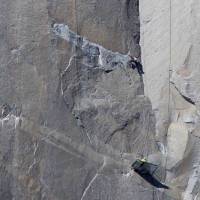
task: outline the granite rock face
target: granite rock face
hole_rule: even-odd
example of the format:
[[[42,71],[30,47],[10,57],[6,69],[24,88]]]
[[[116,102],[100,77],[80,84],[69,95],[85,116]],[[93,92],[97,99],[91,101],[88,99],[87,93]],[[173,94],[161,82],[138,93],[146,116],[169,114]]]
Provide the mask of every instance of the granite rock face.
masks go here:
[[[198,22],[200,18],[199,14],[200,2],[193,0],[181,0],[171,1],[171,6],[169,1],[148,1],[140,0],[140,7],[141,31],[141,44],[142,58],[145,69],[145,89],[146,95],[150,97],[153,108],[156,114],[156,131],[157,139],[164,144],[167,151],[168,180],[176,185],[176,188],[182,189],[182,195],[181,199],[188,200],[199,199],[199,189],[200,173],[199,168],[200,164],[199,155],[200,148],[199,147],[199,95],[200,83],[199,76],[200,70],[199,50],[200,52],[199,40],[200,26]]]
[[[161,159],[156,147],[155,138],[155,119],[149,99],[144,96],[143,81],[136,71],[132,70],[128,64],[129,59],[127,55],[128,51],[135,55],[140,57],[139,38],[139,14],[138,1],[112,0],[107,1],[99,0],[46,0],[27,1],[19,0],[0,0],[0,61],[1,65],[0,88],[1,119],[0,134],[0,199],[7,200],[48,200],[91,200],[98,199],[113,200],[154,199],[155,191],[151,186],[135,174],[130,173],[130,166],[136,157],[149,154],[153,161],[159,163]],[[161,196],[161,193],[156,191],[156,196]]]

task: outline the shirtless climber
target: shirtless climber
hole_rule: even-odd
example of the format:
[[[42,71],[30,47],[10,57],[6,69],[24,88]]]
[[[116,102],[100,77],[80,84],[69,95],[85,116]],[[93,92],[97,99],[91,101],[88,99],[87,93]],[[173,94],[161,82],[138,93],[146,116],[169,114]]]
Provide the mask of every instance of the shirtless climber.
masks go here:
[[[133,69],[137,68],[137,70],[140,76],[142,76],[144,73],[142,64],[139,62],[138,58],[134,57],[132,57],[129,53],[129,57],[132,59],[129,61],[129,63],[132,68]]]

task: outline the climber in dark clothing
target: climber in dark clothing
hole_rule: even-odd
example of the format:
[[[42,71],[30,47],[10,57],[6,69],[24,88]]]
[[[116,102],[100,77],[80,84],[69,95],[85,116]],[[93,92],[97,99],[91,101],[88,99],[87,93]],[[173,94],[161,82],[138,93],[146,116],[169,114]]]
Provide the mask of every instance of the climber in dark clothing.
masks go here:
[[[154,174],[158,167],[158,166],[148,162],[144,159],[138,159],[131,165],[131,169],[133,170],[149,183],[155,187],[158,188],[171,189],[168,186],[162,183],[154,177]]]
[[[134,57],[130,56],[131,60],[129,61],[130,65],[132,68],[133,69],[137,68],[138,72],[140,76],[144,74],[143,67],[141,63],[140,63],[136,57]]]
[[[1,108],[1,118],[4,118],[5,117],[10,113],[11,109],[10,105],[6,103],[2,105]]]

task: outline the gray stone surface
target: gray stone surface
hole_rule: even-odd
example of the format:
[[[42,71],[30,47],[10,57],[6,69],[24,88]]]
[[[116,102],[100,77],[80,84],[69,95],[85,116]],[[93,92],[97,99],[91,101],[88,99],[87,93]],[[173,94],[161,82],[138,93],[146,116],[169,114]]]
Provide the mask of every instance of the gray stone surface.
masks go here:
[[[149,99],[144,96],[142,77],[128,66],[128,50],[135,56],[140,56],[139,39],[139,18],[138,1],[111,0],[107,1],[97,0],[91,1],[83,0],[26,0],[0,0],[0,105],[2,105],[0,115],[1,119],[0,136],[0,199],[5,200],[107,200],[138,200],[153,199],[155,195],[161,196],[161,191],[156,191],[147,183],[137,175],[130,172],[130,166],[136,157],[143,155],[152,154],[152,158],[155,162],[160,163],[160,155],[158,155],[155,140],[155,119]]]
[[[176,183],[176,187],[181,189],[182,194],[180,199],[189,200],[199,199],[199,191],[198,187],[199,177],[199,148],[197,144],[199,144],[199,88],[200,84],[199,73],[200,73],[199,66],[199,53],[200,49],[199,42],[199,37],[200,27],[198,22],[200,18],[199,14],[200,2],[193,0],[186,0],[164,1],[156,0],[150,1],[140,0],[140,7],[141,31],[141,45],[142,59],[146,73],[144,78],[145,88],[145,93],[151,100],[153,109],[156,115],[156,133],[158,141],[164,144],[165,149],[177,149],[179,152],[182,148],[182,156],[178,153],[174,153],[174,169],[168,171],[167,175],[169,182]],[[167,134],[168,130],[170,131],[175,122],[179,126],[184,126],[183,131],[174,130],[174,135],[179,134],[172,144],[166,142],[171,140],[171,134]],[[169,151],[167,160],[171,163],[171,151]],[[188,131],[187,140],[182,141],[185,136]],[[178,150],[179,141],[182,147]],[[170,8],[171,1],[171,10]]]

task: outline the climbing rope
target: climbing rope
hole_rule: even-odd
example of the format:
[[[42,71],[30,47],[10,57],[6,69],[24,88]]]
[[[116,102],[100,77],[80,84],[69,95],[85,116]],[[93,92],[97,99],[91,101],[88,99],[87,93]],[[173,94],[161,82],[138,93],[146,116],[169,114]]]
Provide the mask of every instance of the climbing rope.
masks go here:
[[[168,124],[170,121],[171,115],[170,111],[171,97],[171,86],[170,81],[172,69],[172,2],[173,1],[169,0],[170,3],[169,8],[169,13],[170,11],[169,16],[169,64],[168,79]]]
[[[172,0],[169,0],[169,63],[168,80],[168,125],[170,124],[171,116],[170,106],[171,102],[171,83],[170,85],[171,72],[173,71],[172,62]],[[166,180],[166,175],[167,159],[167,155],[166,155],[164,163],[164,167],[165,171],[163,176],[162,174],[162,179],[165,180]],[[162,199],[164,194],[163,192]]]
[[[168,80],[168,125],[169,125],[171,118],[170,103],[171,105],[171,85],[170,83],[171,73],[173,69],[172,64],[172,0],[169,0],[169,13],[170,11],[169,16],[169,65]],[[166,161],[167,163],[167,160]]]

